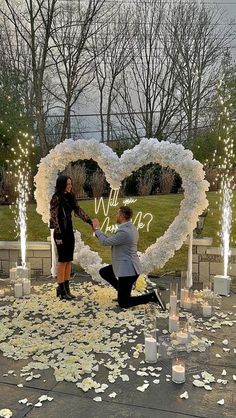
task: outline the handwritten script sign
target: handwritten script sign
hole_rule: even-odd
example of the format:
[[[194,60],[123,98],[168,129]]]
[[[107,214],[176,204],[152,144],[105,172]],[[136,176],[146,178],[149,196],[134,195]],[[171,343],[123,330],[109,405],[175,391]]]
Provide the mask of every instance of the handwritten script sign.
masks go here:
[[[115,190],[111,189],[107,202],[105,202],[103,197],[99,198],[95,198],[95,211],[96,215],[101,212],[102,212],[105,218],[101,226],[101,230],[104,230],[105,233],[109,232],[114,233],[118,230],[118,224],[110,224],[110,219],[109,212],[110,208],[113,208],[122,205],[118,201],[119,190]],[[149,212],[145,213],[139,210],[132,221],[135,226],[136,224],[137,230],[146,228],[146,231],[149,232],[150,226],[153,219],[153,215]],[[123,205],[130,205],[135,203],[138,200],[134,198],[125,198],[122,202]]]

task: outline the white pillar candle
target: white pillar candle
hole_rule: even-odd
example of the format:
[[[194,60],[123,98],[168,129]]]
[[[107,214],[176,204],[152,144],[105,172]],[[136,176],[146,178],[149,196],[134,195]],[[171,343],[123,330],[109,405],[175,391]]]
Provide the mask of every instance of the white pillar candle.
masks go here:
[[[202,307],[203,309],[203,317],[210,317],[212,314],[212,306],[207,303],[205,303],[205,305],[204,303]]]
[[[23,279],[23,295],[28,296],[30,295],[31,291],[31,283],[30,279]]]
[[[192,232],[189,236],[188,243],[188,264],[187,279],[186,284],[188,288],[191,288],[193,284],[192,273],[192,254],[193,238],[193,234]]]
[[[21,298],[23,295],[23,287],[22,283],[15,283],[14,286],[15,297],[17,298]]]
[[[191,309],[192,303],[191,305],[191,300],[192,299],[188,298],[184,300],[183,303],[183,308],[187,309]]]
[[[16,267],[12,267],[10,270],[10,280],[15,281],[17,278],[17,269]]]
[[[180,364],[174,364],[172,367],[172,381],[175,383],[184,383],[185,381],[185,366]]]
[[[157,342],[155,338],[151,337],[145,337],[145,361],[148,363],[155,363],[157,360]]]
[[[176,337],[179,344],[187,344],[188,342],[188,335],[187,331],[183,331],[181,330],[177,332]]]
[[[0,289],[0,298],[4,298],[5,297],[5,293],[4,289]]]
[[[169,315],[169,331],[170,333],[175,332],[178,330],[179,324],[179,317],[175,315],[171,315],[170,317]]]
[[[173,292],[170,296],[170,308],[171,312],[176,312],[177,306],[177,296],[175,292]]]
[[[184,302],[189,296],[189,290],[185,288],[183,288],[182,290],[181,288],[180,301],[181,307],[183,307]]]

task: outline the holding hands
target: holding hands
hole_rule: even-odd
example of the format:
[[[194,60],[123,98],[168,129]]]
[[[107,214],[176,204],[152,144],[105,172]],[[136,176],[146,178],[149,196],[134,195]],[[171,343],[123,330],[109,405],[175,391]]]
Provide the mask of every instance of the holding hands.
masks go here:
[[[100,229],[100,224],[98,219],[96,218],[95,217],[92,221],[92,225],[94,232],[96,229]]]

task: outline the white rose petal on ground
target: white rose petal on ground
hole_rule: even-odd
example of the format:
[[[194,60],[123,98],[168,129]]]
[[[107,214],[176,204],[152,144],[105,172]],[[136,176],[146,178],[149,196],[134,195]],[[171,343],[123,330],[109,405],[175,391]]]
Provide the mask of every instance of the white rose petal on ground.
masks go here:
[[[33,406],[38,407],[42,407],[42,403],[40,402],[38,402]]]
[[[122,375],[120,376],[123,382],[128,381],[130,380],[128,375]]]
[[[218,358],[221,358],[221,355],[217,353],[215,356]]]
[[[102,400],[102,398],[100,397],[97,397],[93,398],[93,401],[97,402],[101,402]]]
[[[26,404],[28,401],[28,399],[26,398],[22,399],[17,402],[21,404]]]
[[[209,385],[205,385],[204,388],[209,391],[212,391],[212,387]]]
[[[11,410],[6,408],[2,409],[0,411],[0,417],[3,418],[11,418],[13,414]]]
[[[229,343],[230,342],[226,339],[225,339],[222,341],[223,345],[228,345]]]
[[[227,373],[225,369],[224,368],[221,374],[223,376],[227,375]]]
[[[222,405],[224,405],[224,399],[222,399],[218,401],[217,404]]]
[[[154,380],[153,381],[154,384],[159,384],[160,382],[160,380],[158,379],[156,379]]]
[[[236,375],[233,375],[233,380],[236,381]]]
[[[116,392],[113,392],[107,396],[111,397],[109,398],[114,398],[118,395],[117,394]]]
[[[204,387],[205,386],[204,382],[203,382],[199,380],[195,380],[192,382],[194,386],[199,387]]]
[[[184,393],[180,395],[180,398],[183,399],[188,399],[189,397],[188,393],[186,390]]]
[[[22,388],[23,386],[23,384],[17,384],[17,387]]]

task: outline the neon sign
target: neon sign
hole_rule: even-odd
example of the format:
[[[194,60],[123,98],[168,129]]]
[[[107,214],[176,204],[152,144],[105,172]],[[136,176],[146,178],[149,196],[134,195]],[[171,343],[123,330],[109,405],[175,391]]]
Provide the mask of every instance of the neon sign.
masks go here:
[[[103,197],[98,198],[100,199],[95,198],[95,214],[97,215],[101,209],[105,217],[104,221],[101,225],[101,230],[104,230],[105,233],[109,232],[114,233],[118,230],[118,224],[110,224],[110,220],[109,211],[111,207],[116,207],[121,204],[117,200],[118,198],[119,190],[115,190],[111,189],[108,200],[105,204]],[[149,232],[151,223],[154,218],[152,214],[148,212],[143,214],[142,210],[138,212],[135,217],[132,221],[134,225],[136,225],[137,229],[144,229],[146,226],[146,231]],[[129,205],[135,203],[138,199],[131,198],[127,198],[122,201],[123,205]]]

